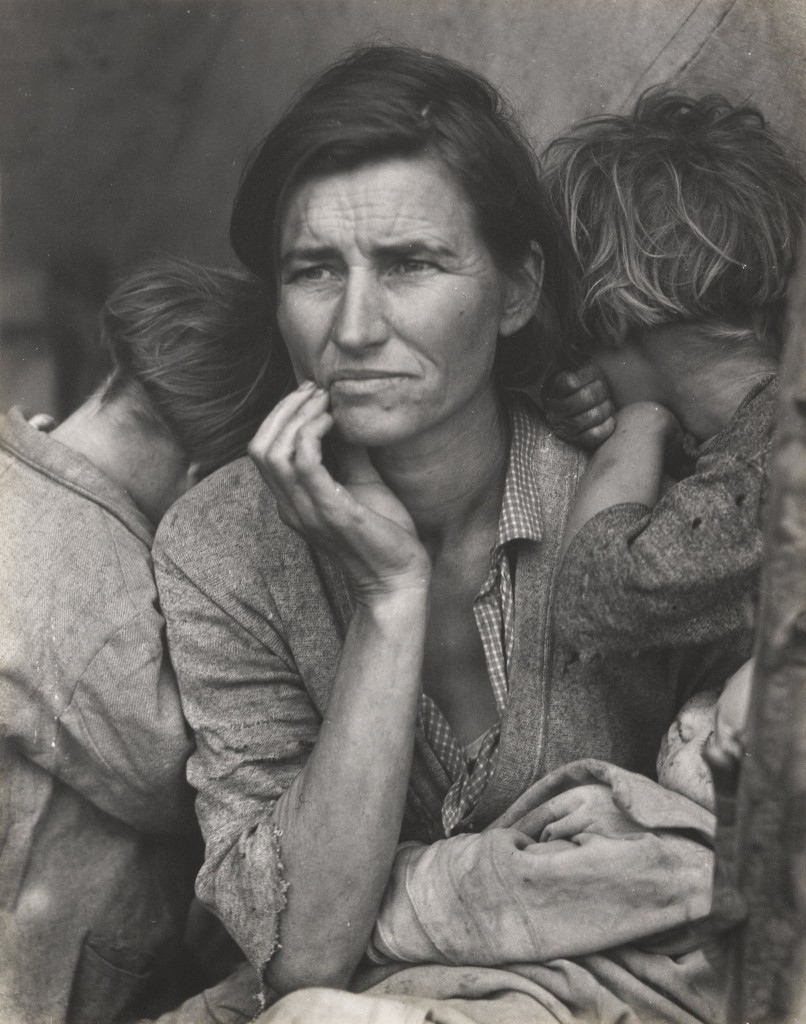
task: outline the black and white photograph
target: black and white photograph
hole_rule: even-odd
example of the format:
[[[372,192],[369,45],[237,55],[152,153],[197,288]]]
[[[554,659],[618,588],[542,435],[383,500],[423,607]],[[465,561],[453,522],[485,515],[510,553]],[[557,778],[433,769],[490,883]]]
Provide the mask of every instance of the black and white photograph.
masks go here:
[[[0,1024],[806,1024],[806,2],[802,0],[0,0]]]

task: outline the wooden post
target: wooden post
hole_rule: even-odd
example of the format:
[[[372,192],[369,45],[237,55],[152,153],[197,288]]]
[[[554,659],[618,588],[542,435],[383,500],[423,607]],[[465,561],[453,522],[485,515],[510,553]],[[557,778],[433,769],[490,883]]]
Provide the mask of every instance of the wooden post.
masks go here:
[[[781,379],[781,393],[765,523],[765,554],[756,630],[756,667],[750,711],[748,749],[741,771],[737,801],[736,844],[738,884],[748,904],[748,919],[736,937],[731,1018],[734,1022],[806,1022],[806,250],[794,277]]]

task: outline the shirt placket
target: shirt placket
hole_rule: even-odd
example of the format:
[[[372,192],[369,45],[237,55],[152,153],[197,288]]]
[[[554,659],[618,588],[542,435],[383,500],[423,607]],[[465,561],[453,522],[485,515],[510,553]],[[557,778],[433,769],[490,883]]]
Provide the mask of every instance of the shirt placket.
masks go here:
[[[537,496],[529,491],[533,485],[529,475],[532,456],[533,436],[526,418],[515,410],[511,458],[499,531],[486,580],[476,597],[473,604],[475,622],[484,649],[485,661],[498,713],[498,721],[486,732],[475,760],[469,764],[466,753],[437,705],[422,694],[419,720],[426,739],[453,782],[443,802],[442,819],[445,835],[452,835],[473,810],[495,771],[501,722],[508,696],[507,667],[512,655],[513,635],[514,597],[507,545],[522,536],[533,538],[535,531],[533,520],[537,512]]]

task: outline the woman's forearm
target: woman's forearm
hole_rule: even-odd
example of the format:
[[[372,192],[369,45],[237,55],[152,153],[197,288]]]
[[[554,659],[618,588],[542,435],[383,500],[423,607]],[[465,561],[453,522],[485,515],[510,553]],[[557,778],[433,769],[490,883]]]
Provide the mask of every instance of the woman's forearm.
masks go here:
[[[580,783],[580,764],[557,769],[528,789],[504,815],[478,835],[459,834],[432,844],[404,845],[397,855],[375,928],[370,952],[377,961],[496,966],[520,962],[540,963],[555,959],[600,953],[614,946],[645,941],[662,942],[664,934],[708,916],[712,887],[713,853],[709,839],[714,816],[685,797],[666,790],[650,780],[602,762],[589,762],[596,782]]]
[[[358,606],[348,631],[330,699],[318,739],[306,765],[277,804],[275,812],[288,887],[287,904],[280,921],[280,946],[267,967],[267,982],[282,993],[306,985],[345,985],[366,948],[396,851],[408,783],[419,694],[428,591],[420,585]]]

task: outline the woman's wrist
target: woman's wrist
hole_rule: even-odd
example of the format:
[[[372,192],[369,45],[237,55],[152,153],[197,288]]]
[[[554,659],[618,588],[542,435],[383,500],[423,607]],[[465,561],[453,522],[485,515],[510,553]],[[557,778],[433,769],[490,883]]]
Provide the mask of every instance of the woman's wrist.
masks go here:
[[[383,580],[378,580],[353,586],[357,610],[363,610],[377,619],[379,623],[395,623],[424,615],[427,608],[431,576],[430,564],[414,570],[410,573]]]

